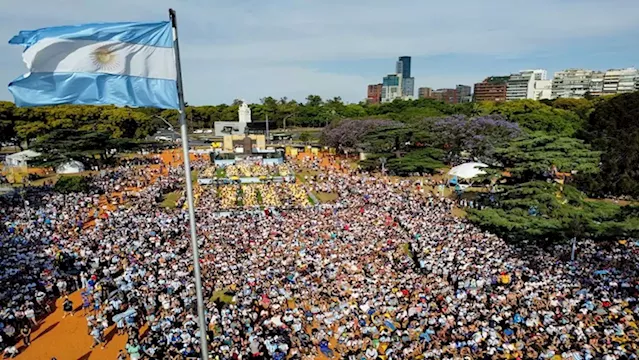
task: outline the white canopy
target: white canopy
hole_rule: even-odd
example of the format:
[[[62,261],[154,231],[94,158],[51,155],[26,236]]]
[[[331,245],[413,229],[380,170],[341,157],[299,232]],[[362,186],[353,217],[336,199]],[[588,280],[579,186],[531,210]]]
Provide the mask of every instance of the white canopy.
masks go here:
[[[85,169],[84,165],[80,162],[75,160],[70,160],[56,167],[56,173],[61,174],[69,174],[81,172],[85,170]]]
[[[449,176],[453,177],[453,176],[457,177],[461,179],[470,179],[479,176],[487,173],[479,168],[489,167],[483,163],[473,162],[469,162],[453,167],[448,173]]]
[[[32,150],[26,150],[6,156],[5,160],[5,164],[10,167],[13,166],[17,166],[22,167],[27,166],[28,161],[41,155],[41,153],[36,152]]]

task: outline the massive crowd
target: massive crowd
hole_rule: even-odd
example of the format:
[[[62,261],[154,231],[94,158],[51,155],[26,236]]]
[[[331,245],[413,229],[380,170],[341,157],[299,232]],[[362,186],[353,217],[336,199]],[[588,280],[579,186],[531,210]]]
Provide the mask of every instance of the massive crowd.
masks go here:
[[[219,219],[216,207],[237,201],[238,190],[229,186],[201,193],[196,208],[210,349],[215,359],[314,359],[320,356],[335,359],[638,359],[638,240],[601,244],[582,239],[576,262],[567,261],[568,245],[544,249],[531,244],[511,245],[451,215],[452,201],[429,192],[417,191],[413,182],[395,182],[355,171],[342,164],[325,169],[312,164],[322,174],[309,181],[313,189],[339,194],[334,204],[280,208],[283,198],[292,205],[307,192],[292,191],[272,202],[273,211],[239,213]],[[104,330],[112,325],[129,337],[124,352],[132,359],[179,359],[196,356],[200,350],[186,213],[182,208],[160,209],[157,199],[171,187],[180,186],[180,170],[159,171],[127,166],[95,176],[92,182],[106,194],[122,191],[124,185],[140,188],[128,196],[126,206],[104,207],[100,194],[56,194],[45,188],[30,190],[30,206],[26,210],[19,195],[0,198],[0,335],[6,354],[17,352],[15,345],[36,320],[47,313],[53,300],[77,289],[82,292],[83,303],[69,305],[69,315],[86,316],[89,334],[97,347],[105,344]],[[256,199],[280,193],[271,184],[251,188]],[[139,328],[148,323],[150,331],[142,337]],[[73,314],[78,304],[85,309]]]

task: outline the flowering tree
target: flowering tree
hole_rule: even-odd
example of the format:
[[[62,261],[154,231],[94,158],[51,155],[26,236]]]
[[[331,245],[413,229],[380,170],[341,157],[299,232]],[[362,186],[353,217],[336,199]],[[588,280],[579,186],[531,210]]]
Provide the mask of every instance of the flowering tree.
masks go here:
[[[338,122],[333,123],[324,129],[322,135],[322,141],[325,145],[338,148],[352,148],[357,147],[368,133],[372,131],[384,128],[394,128],[403,127],[402,123],[390,120],[378,119],[367,119],[361,120],[345,119]]]
[[[436,138],[450,155],[456,156],[465,151],[475,158],[492,158],[496,148],[506,145],[510,141],[518,137],[523,133],[517,123],[508,121],[499,116],[487,116],[471,118],[467,118],[462,115],[456,115],[436,120],[433,124],[432,131],[437,134]]]

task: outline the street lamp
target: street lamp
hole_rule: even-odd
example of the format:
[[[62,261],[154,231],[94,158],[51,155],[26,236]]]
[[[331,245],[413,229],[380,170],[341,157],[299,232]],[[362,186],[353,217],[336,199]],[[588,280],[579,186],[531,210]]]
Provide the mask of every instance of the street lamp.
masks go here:
[[[384,175],[386,171],[385,166],[385,165],[387,161],[386,157],[380,157],[379,160],[381,164],[381,170],[383,174]]]
[[[152,115],[155,117],[159,119],[165,123],[168,127],[168,130],[171,131],[172,135],[172,142],[175,142],[175,132],[172,124],[162,117],[158,115]]]
[[[295,115],[296,114],[295,112],[293,113],[288,115],[284,117],[283,122],[283,130],[286,131],[286,120],[290,117]]]

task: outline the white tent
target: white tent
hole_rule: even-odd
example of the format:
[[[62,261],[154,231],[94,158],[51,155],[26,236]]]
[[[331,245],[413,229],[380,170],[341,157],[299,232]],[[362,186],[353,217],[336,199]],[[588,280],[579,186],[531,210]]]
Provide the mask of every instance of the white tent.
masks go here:
[[[456,177],[460,179],[470,179],[476,177],[480,175],[486,174],[486,172],[478,168],[484,168],[489,166],[483,163],[473,162],[469,162],[454,167],[447,173],[451,177]]]
[[[41,153],[36,152],[32,150],[26,150],[6,156],[5,160],[5,164],[9,167],[24,167],[28,166],[28,161],[41,155]]]
[[[64,163],[63,163],[56,167],[56,173],[61,174],[69,174],[81,172],[85,170],[85,169],[84,165],[80,162],[75,160],[71,160]]]

